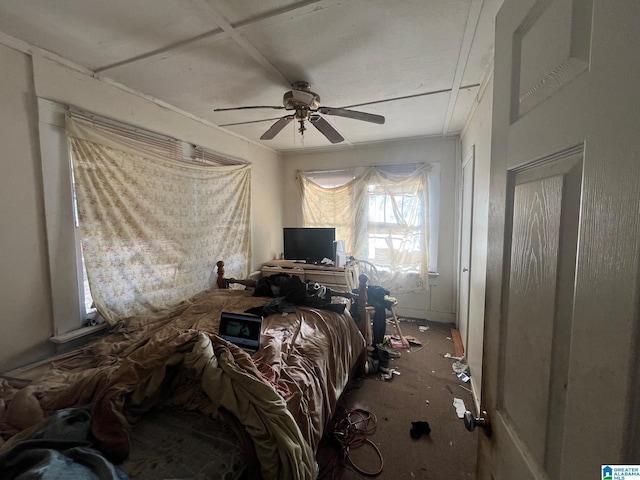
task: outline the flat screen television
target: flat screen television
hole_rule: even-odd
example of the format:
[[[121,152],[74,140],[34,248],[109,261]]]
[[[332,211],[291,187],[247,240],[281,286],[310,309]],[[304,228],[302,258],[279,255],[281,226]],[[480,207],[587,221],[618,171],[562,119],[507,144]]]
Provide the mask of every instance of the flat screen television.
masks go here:
[[[335,227],[299,227],[297,228],[283,228],[284,252],[284,256],[286,260],[303,261],[307,263],[318,264],[324,259],[327,258],[334,261],[334,257]]]

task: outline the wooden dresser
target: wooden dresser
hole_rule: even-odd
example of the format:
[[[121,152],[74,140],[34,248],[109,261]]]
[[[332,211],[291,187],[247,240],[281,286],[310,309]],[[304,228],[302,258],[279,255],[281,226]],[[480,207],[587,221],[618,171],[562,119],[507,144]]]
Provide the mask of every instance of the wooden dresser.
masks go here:
[[[345,271],[343,267],[335,267],[307,264],[284,260],[274,260],[264,264],[261,269],[262,276],[268,276],[280,273],[285,273],[298,276],[303,282],[310,281],[316,282],[327,287],[337,291],[348,291],[347,281],[346,280]]]

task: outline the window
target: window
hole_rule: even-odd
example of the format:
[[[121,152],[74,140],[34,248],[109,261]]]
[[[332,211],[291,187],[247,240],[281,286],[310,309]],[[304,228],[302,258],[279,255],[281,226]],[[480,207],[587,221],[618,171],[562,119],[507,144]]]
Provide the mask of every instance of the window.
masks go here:
[[[301,184],[303,217],[305,226],[335,226],[337,238],[344,239],[348,255],[373,262],[387,276],[382,285],[396,292],[417,292],[426,290],[428,272],[435,270],[435,249],[429,240],[431,231],[437,231],[437,203],[434,214],[431,205],[431,189],[440,177],[438,165],[412,164],[383,167],[370,167],[329,172],[300,172],[299,179]]]
[[[199,152],[187,161],[183,161],[181,142],[93,119],[70,114],[66,127],[72,153],[74,181],[84,260],[93,300],[101,315],[112,325],[128,317],[169,308],[211,286],[211,273],[219,258],[225,258],[229,266],[228,271],[236,275],[247,275],[250,250],[250,164],[220,166],[204,160]],[[212,224],[210,218],[217,218],[217,224]]]
[[[79,231],[80,223],[79,225],[78,209],[75,184],[72,165],[70,169],[73,200],[73,215],[75,235],[75,244],[76,262],[78,266],[78,283],[83,286],[79,290],[80,315],[83,320],[83,324],[87,323],[95,319],[97,311],[93,302],[86,269]]]
[[[426,239],[423,234],[424,205],[419,196],[413,193],[397,191],[383,185],[369,184],[368,188],[367,259],[379,267],[390,268],[393,263],[404,271],[420,272],[421,253],[426,247]]]
[[[80,235],[72,167],[70,159],[70,149],[65,122],[70,109],[62,104],[38,98],[39,128],[42,162],[43,184],[52,305],[53,323],[52,335],[57,336],[77,330],[85,324],[93,311],[93,304],[99,305],[100,292],[96,295],[89,290]],[[226,170],[237,170],[233,165],[248,164],[240,160],[221,157],[198,146],[170,139],[175,146],[176,158],[200,169],[220,165],[227,165]],[[229,259],[229,270],[239,277],[247,274],[249,255],[240,254],[240,241],[230,245],[236,255],[215,252],[215,260],[222,258]],[[131,144],[147,132],[117,124],[103,125],[123,134]],[[154,142],[148,142],[151,149],[163,149],[166,142],[157,137]],[[207,269],[207,280],[211,274],[212,268]],[[85,251],[88,265],[90,252]],[[250,179],[250,171],[245,175]]]

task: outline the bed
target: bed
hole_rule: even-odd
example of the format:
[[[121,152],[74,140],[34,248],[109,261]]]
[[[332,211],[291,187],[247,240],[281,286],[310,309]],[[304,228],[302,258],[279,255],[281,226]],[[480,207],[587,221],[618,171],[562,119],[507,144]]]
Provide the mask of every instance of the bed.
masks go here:
[[[139,466],[146,454],[138,452],[139,440],[164,434],[154,430],[162,422],[173,435],[195,418],[197,434],[219,431],[215,436],[219,448],[228,454],[240,451],[243,457],[240,467],[232,466],[233,458],[220,467],[220,478],[316,478],[315,452],[351,375],[359,368],[366,350],[364,338],[346,306],[340,314],[330,309],[298,306],[293,313],[267,315],[263,321],[260,349],[252,356],[217,335],[222,311],[239,313],[263,307],[270,299],[253,295],[254,289],[230,289],[217,287],[200,293],[169,310],[130,318],[93,343],[28,368],[23,368],[0,377],[0,434],[5,442],[0,448],[0,459],[40,428],[56,414],[78,408],[90,413],[90,435],[94,446],[110,461],[131,472],[134,478],[144,478],[144,469]],[[157,453],[160,449],[152,442],[146,448]],[[180,450],[170,445],[168,452],[175,454]],[[148,433],[136,427],[145,423]],[[202,451],[209,451],[206,443]]]

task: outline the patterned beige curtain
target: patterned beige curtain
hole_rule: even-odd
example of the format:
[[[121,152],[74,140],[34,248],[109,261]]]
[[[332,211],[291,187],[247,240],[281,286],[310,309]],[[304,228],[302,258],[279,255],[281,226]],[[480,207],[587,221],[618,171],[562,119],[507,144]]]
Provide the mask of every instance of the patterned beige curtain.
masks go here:
[[[99,312],[112,324],[133,315],[146,314],[170,307],[215,284],[215,262],[225,260],[226,276],[242,278],[248,276],[250,264],[250,165],[240,165],[216,167],[195,165],[164,157],[155,149],[141,149],[135,143],[100,128],[68,119],[67,127],[72,153],[76,197],[84,260],[94,302]]]
[[[426,292],[429,260],[428,203],[428,175],[432,168],[426,164],[419,164],[408,173],[398,174],[381,167],[366,167],[352,180],[341,186],[327,188],[314,183],[310,177],[303,172],[298,172],[298,184],[301,197],[304,226],[336,226],[336,239],[345,239],[346,254],[356,258],[373,262],[379,270],[381,285],[394,294]]]
[[[362,197],[359,193],[362,184],[361,180],[357,178],[341,186],[328,188],[318,185],[302,172],[298,172],[298,185],[302,203],[303,222],[305,227],[336,227],[336,240],[345,240],[345,249],[348,255],[354,252],[362,252],[366,247],[366,238],[356,234],[361,231],[366,227],[366,218],[359,209],[353,206],[362,201]]]

